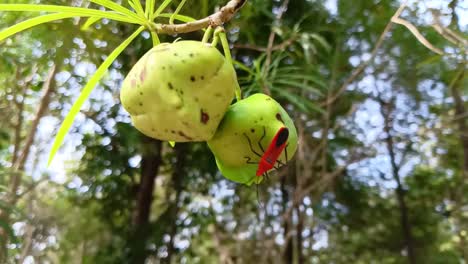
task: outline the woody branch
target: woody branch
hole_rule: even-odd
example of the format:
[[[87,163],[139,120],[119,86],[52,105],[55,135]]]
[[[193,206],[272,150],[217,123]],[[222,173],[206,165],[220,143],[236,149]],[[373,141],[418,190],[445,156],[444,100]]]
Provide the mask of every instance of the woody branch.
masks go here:
[[[194,21],[182,24],[164,24],[152,23],[150,24],[151,30],[157,33],[171,34],[186,33],[195,31],[200,30],[209,26],[214,27],[221,26],[226,22],[232,19],[237,12],[248,0],[231,0],[217,12],[207,17]]]

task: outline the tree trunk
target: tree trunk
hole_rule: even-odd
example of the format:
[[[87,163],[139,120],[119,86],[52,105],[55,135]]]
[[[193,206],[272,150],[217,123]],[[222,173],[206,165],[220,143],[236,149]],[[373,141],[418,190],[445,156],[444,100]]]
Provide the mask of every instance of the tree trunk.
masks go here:
[[[302,238],[304,216],[302,212],[300,211],[299,204],[297,204],[295,208],[298,220],[298,222],[296,226],[296,238],[297,242],[296,246],[297,250],[297,263],[300,264],[306,263],[305,262],[303,251],[303,236]]]
[[[468,113],[465,107],[465,102],[464,102],[459,90],[460,84],[464,78],[465,74],[465,69],[466,65],[464,64],[461,66],[463,67],[459,74],[456,77],[451,86],[451,91],[454,102],[455,111],[455,115],[457,118],[457,123],[460,135],[459,137],[460,143],[463,149],[463,169],[466,183],[468,184],[468,135],[467,130],[468,132],[468,127],[466,122],[467,118],[463,117]]]
[[[463,150],[461,164],[462,174],[461,184],[457,187],[455,192],[456,194],[457,206],[456,212],[461,212],[460,207],[464,204],[463,197],[465,193],[465,189],[468,184],[468,128],[465,115],[468,113],[464,102],[459,89],[464,78],[466,70],[466,64],[461,64],[461,69],[455,77],[455,78],[450,85],[450,90],[453,98],[455,111],[455,115],[458,128],[460,136],[459,137],[460,144]],[[467,240],[465,237],[461,237],[460,245],[462,257],[467,264],[468,262],[468,250],[466,247]],[[463,216],[457,216],[458,219],[463,219]]]
[[[170,229],[169,231],[170,239],[168,247],[168,255],[165,262],[170,264],[175,251],[174,242],[174,237],[177,232],[177,219],[180,207],[179,206],[180,198],[183,188],[183,178],[185,175],[185,171],[186,155],[188,147],[187,143],[177,143],[174,148],[176,157],[176,161],[173,168],[172,181],[172,187],[176,194],[175,199],[171,205],[170,213],[170,219],[172,219]]]
[[[130,262],[136,264],[145,262],[148,252],[146,249],[149,233],[149,219],[152,201],[153,201],[154,183],[158,173],[162,161],[161,158],[161,152],[162,142],[145,136],[141,134],[142,140],[141,140],[143,151],[142,149],[141,172],[141,179],[137,196],[137,200],[136,209],[133,216],[133,233],[130,242]]]
[[[47,111],[49,107],[50,99],[56,88],[55,77],[59,66],[53,65],[49,71],[48,76],[42,87],[44,93],[41,99],[40,103],[29,130],[25,144],[20,155],[19,153],[20,137],[23,119],[22,114],[24,105],[22,105],[18,110],[20,110],[17,127],[15,133],[14,151],[12,163],[12,171],[11,173],[12,177],[10,181],[10,192],[6,198],[10,207],[15,207],[18,199],[17,192],[22,180],[22,177],[24,173],[24,167],[30,152],[30,149],[34,141],[38,126],[40,121]],[[7,257],[8,232],[0,227],[0,262],[5,261]],[[9,212],[8,212],[0,208],[0,221],[9,226],[11,221]],[[24,100],[21,104],[25,104]]]
[[[293,210],[290,210],[290,214],[288,215],[286,220],[284,222],[284,231],[285,247],[283,255],[283,262],[286,263],[292,263],[293,259],[293,245],[292,240],[293,236],[290,234],[291,228],[290,226],[292,221],[292,214]],[[286,187],[286,180],[288,176],[283,176],[281,179],[281,188],[282,198],[283,208],[283,212],[287,212],[288,210],[289,195],[287,190]]]
[[[405,193],[401,181],[399,173],[399,168],[396,162],[393,138],[391,134],[392,122],[391,117],[393,106],[393,102],[387,103],[380,101],[380,105],[382,114],[384,119],[384,130],[387,135],[386,140],[387,149],[389,154],[391,165],[392,171],[392,175],[397,184],[396,194],[400,211],[400,218],[402,229],[403,236],[404,238],[408,256],[408,262],[412,264],[417,264],[416,258],[413,239],[412,234],[412,228],[411,224],[409,220],[409,215],[407,207],[405,200]]]

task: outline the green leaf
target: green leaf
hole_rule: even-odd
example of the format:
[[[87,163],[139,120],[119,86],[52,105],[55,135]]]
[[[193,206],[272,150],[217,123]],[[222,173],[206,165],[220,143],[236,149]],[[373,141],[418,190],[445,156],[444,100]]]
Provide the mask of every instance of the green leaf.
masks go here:
[[[85,22],[81,28],[81,30],[85,31],[87,30],[94,24],[102,18],[96,17],[91,17],[89,18],[88,18],[86,22]]]
[[[294,88],[304,89],[309,91],[317,95],[322,96],[323,94],[317,89],[312,86],[308,85],[307,83],[284,79],[279,79],[274,81],[274,84],[281,84],[286,85],[290,87],[296,87]]]
[[[165,0],[157,9],[153,14],[150,19],[151,21],[155,19],[154,18],[158,17],[165,8],[170,4],[172,0]]]
[[[155,0],[146,0],[145,13],[145,15],[148,19],[152,13],[153,15],[155,3]]]
[[[107,8],[125,15],[138,21],[139,21],[144,24],[146,22],[144,18],[139,16],[130,10],[112,1],[108,0],[91,0],[91,2],[95,3]]]
[[[0,41],[1,41],[17,33],[33,27],[41,24],[49,22],[66,18],[74,17],[76,15],[70,14],[56,13],[58,14],[50,14],[37,17],[26,20],[8,28],[0,32]]]
[[[134,19],[118,14],[111,12],[104,11],[100,10],[86,8],[74,7],[54,5],[41,5],[19,4],[0,4],[0,11],[18,11],[25,12],[23,11],[36,12],[56,12],[73,14],[76,16],[94,16],[124,22],[138,24]]]
[[[332,51],[331,50],[331,48],[328,42],[321,36],[317,34],[313,33],[308,35],[315,40],[328,52]]]
[[[17,237],[16,237],[12,228],[8,223],[0,219],[0,227],[7,232],[7,234],[10,240],[14,243],[18,243]]]
[[[301,110],[306,113],[310,113],[314,111],[317,112],[324,113],[324,110],[322,109],[318,106],[309,101],[309,99],[296,95],[287,91],[283,89],[275,89],[274,91],[279,94],[279,95],[293,104]]]
[[[127,2],[131,3],[132,1],[134,5],[133,7],[135,10],[138,16],[139,15],[141,17],[145,17],[145,13],[142,6],[140,2],[140,0],[130,0]]]
[[[290,74],[285,74],[277,75],[275,79],[287,79],[306,80],[316,84],[321,88],[325,90],[329,89],[328,88],[327,84],[318,78],[312,75],[308,75],[298,74],[288,73]]]
[[[160,44],[160,40],[156,32],[152,31],[150,31],[150,32],[152,39],[153,47],[158,45]]]
[[[241,62],[236,60],[233,60],[233,64],[238,67],[238,68],[247,72],[252,75],[256,74],[251,70],[251,69],[246,66]]]
[[[175,19],[185,23],[190,22],[196,21],[196,19],[188,16],[176,14],[174,17]],[[170,18],[173,15],[169,13],[161,13],[163,14],[159,14],[158,17]]]
[[[62,123],[56,136],[52,147],[49,155],[48,164],[49,165],[57,152],[70,128],[76,116],[94,88],[99,81],[112,63],[129,44],[145,29],[141,26],[129,37],[112,52],[99,67],[95,73],[83,89],[81,93]]]

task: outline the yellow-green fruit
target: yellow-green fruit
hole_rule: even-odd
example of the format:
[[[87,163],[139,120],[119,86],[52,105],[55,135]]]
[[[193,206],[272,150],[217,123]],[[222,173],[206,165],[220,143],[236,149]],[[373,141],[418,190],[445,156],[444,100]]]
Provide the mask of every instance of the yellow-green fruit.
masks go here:
[[[260,157],[268,147],[274,137],[281,127],[287,127],[289,131],[287,146],[280,156],[276,166],[280,166],[292,158],[297,148],[298,139],[296,129],[290,117],[280,104],[265,94],[255,94],[230,106],[219,126],[217,131],[213,138],[208,142],[208,146],[214,154],[218,168],[225,177],[233,181],[250,185],[258,180],[256,174],[258,164],[252,164],[260,162]]]
[[[205,141],[211,139],[233,98],[237,82],[235,71],[233,67],[215,47],[196,41],[180,41],[171,44],[165,43],[158,45],[150,50],[137,62],[123,82],[120,97],[124,108],[130,113],[133,124],[140,131],[146,135],[160,140],[181,142],[192,141]]]

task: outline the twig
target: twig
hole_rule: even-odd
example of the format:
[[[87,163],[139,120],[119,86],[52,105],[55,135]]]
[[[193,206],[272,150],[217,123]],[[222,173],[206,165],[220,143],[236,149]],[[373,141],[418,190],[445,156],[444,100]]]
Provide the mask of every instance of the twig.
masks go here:
[[[252,50],[260,52],[265,52],[267,51],[267,47],[262,47],[253,45],[245,44],[234,44],[233,47],[239,49],[245,49]],[[295,37],[292,37],[279,44],[275,45],[271,48],[271,51],[282,50],[286,48],[296,41],[297,40],[297,36],[293,36]]]
[[[447,40],[451,42],[452,44],[461,46],[465,49],[467,49],[468,44],[468,40],[465,39],[447,27],[443,26],[440,20],[440,10],[430,9],[431,12],[433,17],[433,22],[431,26],[442,36]]]
[[[209,26],[215,27],[223,25],[226,22],[232,19],[237,12],[248,0],[231,0],[217,12],[209,16],[202,19],[182,24],[165,24],[151,23],[150,26],[151,26],[150,30],[158,33],[171,34],[186,33],[195,31],[200,30]]]
[[[405,26],[417,39],[419,42],[432,51],[438,54],[443,56],[444,52],[438,48],[433,46],[419,31],[414,25],[407,21],[398,17],[392,17],[391,22]]]
[[[275,25],[280,23],[283,15],[287,9],[289,2],[289,0],[284,0],[278,12],[273,25],[269,36],[267,50],[266,67],[268,68],[271,62],[271,54],[275,38],[276,34],[273,28]]]
[[[321,106],[326,106],[326,105],[334,103],[339,96],[345,91],[349,84],[351,84],[364,70],[373,60],[377,54],[377,52],[383,43],[384,39],[386,35],[391,29],[393,25],[392,20],[400,16],[407,4],[407,1],[400,6],[386,26],[380,36],[377,42],[372,51],[369,59],[361,63],[353,72],[349,78],[345,80],[345,81],[334,95],[327,99],[326,102],[322,103]]]
[[[14,170],[19,171],[23,170],[26,161],[29,155],[31,146],[32,146],[37,130],[39,122],[45,113],[48,108],[51,95],[55,89],[55,85],[53,82],[56,72],[56,67],[57,66],[53,65],[49,72],[47,79],[43,86],[44,94],[42,98],[34,119],[32,123],[22,152],[17,161],[13,166]],[[16,177],[13,177],[11,185],[11,192],[14,197],[15,195],[19,185],[21,181],[21,174],[17,174]],[[13,201],[17,199],[13,198]]]
[[[287,9],[289,2],[289,0],[284,0],[278,12],[274,22],[273,23],[270,33],[268,41],[268,43],[266,51],[266,60],[264,65],[264,69],[267,70],[269,69],[271,62],[271,57],[273,49],[274,42],[276,34],[274,30],[274,28],[275,24],[279,24],[281,20],[283,15]],[[269,87],[268,87],[264,84],[263,86],[262,84],[263,91],[265,94],[270,95],[271,93]]]

